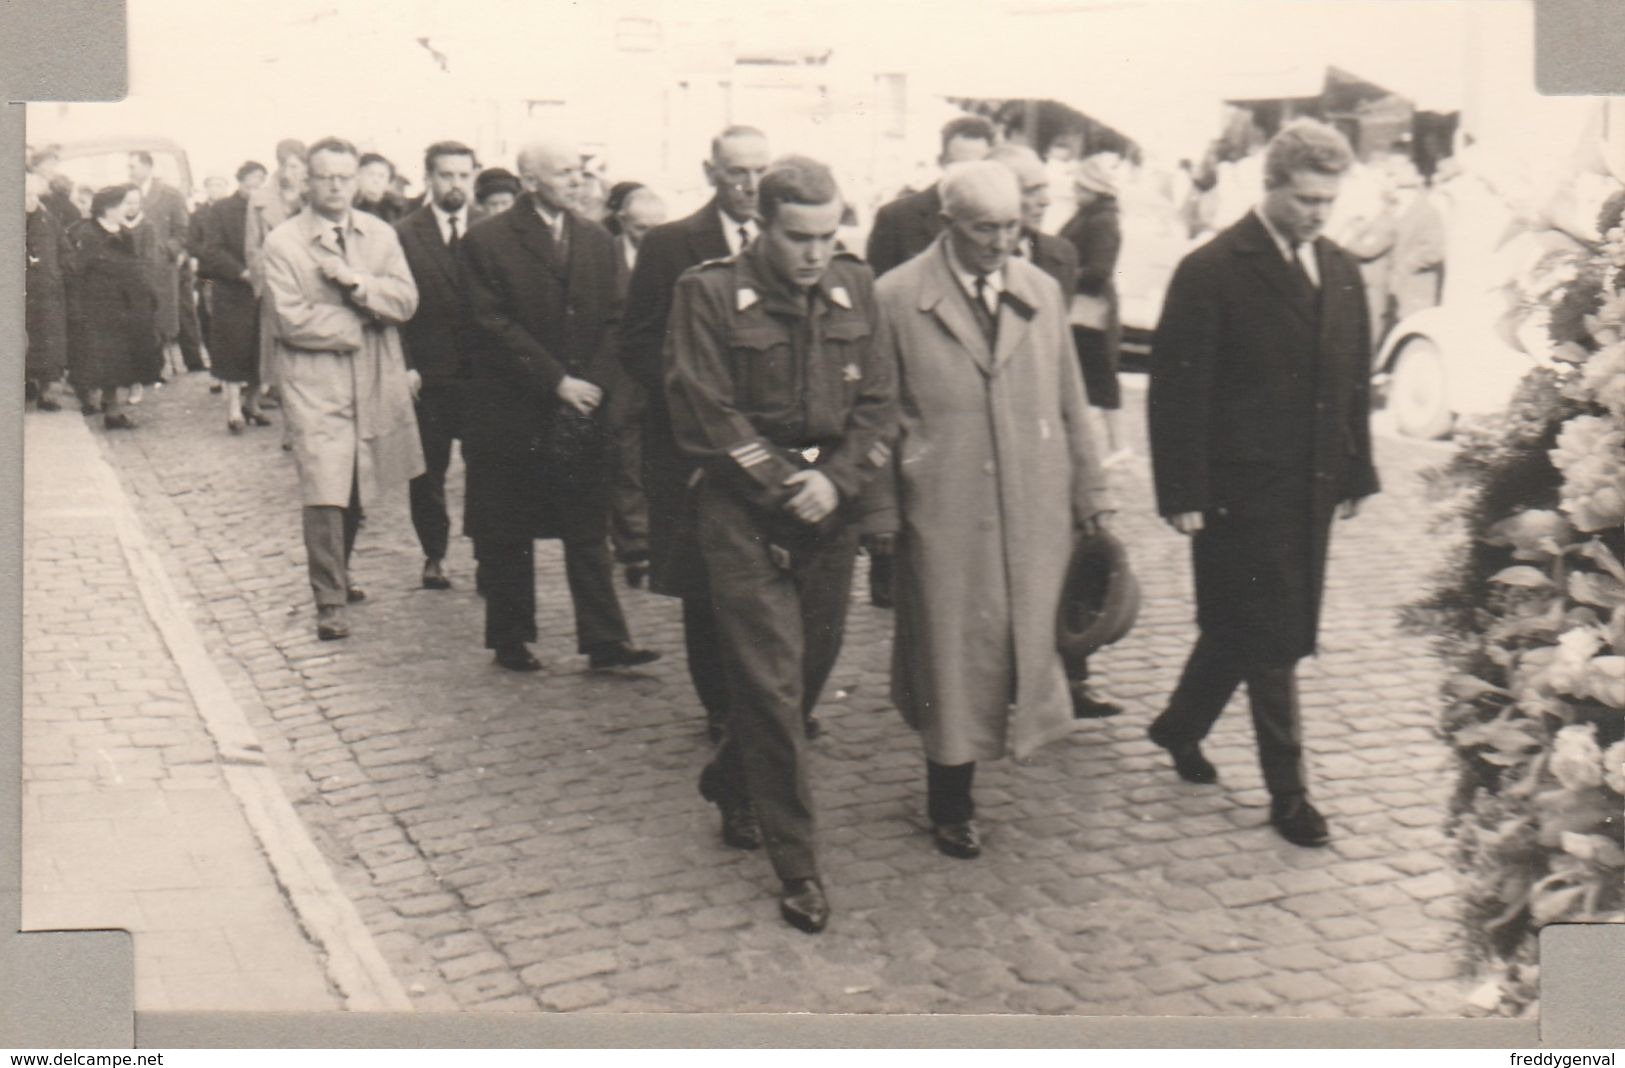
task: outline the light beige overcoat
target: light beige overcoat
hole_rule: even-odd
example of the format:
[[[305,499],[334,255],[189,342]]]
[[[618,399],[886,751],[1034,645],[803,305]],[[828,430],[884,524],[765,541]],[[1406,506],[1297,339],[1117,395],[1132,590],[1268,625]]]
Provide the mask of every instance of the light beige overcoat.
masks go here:
[[[346,506],[355,474],[363,507],[372,507],[380,500],[404,500],[409,480],[425,470],[418,429],[397,327],[415,313],[419,294],[393,227],[358,210],[348,213],[342,252],[334,225],[308,208],[273,230],[265,242],[262,259],[268,307],[274,318],[276,362],[279,368],[283,407],[298,467],[304,505]],[[320,262],[342,258],[362,277],[353,297],[322,275]]]
[[[1008,301],[1000,307],[996,348],[989,347],[964,289],[950,269],[943,236],[922,254],[889,272],[876,285],[880,348],[897,360],[902,419],[887,482],[901,521],[897,550],[892,695],[905,720],[921,733],[927,757],[948,766],[1011,755],[1019,759],[1075,727],[1067,682],[1056,646],[1057,610],[1076,528],[1111,505],[1087,424],[1085,394],[1059,286],[1025,259],[1010,259],[1004,271]]]

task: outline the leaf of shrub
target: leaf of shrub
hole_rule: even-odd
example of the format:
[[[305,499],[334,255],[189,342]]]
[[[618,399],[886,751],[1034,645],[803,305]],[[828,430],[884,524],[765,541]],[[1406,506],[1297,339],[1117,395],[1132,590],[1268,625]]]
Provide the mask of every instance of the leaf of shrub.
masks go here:
[[[1577,572],[1569,575],[1568,590],[1570,596],[1581,603],[1598,607],[1613,609],[1625,604],[1625,584],[1609,575]]]
[[[1526,565],[1516,565],[1502,570],[1491,577],[1490,581],[1505,585],[1528,588],[1552,587],[1552,581],[1544,572],[1534,567]]]

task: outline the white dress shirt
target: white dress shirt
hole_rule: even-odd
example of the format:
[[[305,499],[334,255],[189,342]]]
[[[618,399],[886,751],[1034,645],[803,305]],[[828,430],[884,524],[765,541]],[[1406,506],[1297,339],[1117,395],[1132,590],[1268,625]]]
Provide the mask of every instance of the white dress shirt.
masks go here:
[[[455,212],[446,212],[438,205],[431,201],[430,205],[433,217],[437,224],[443,243],[449,244],[451,234],[450,221],[455,218],[457,222],[457,231],[459,238],[466,236],[468,229],[468,210],[467,205]]]
[[[1293,244],[1272,225],[1267,216],[1261,209],[1254,208],[1254,213],[1262,223],[1290,267],[1295,257]],[[1305,242],[1296,247],[1299,253],[1298,257],[1314,286],[1318,288],[1320,284],[1318,265],[1312,242]]]
[[[1004,280],[1002,268],[984,275],[983,299],[986,310],[996,319],[999,313],[1000,297],[1004,289]],[[947,254],[951,272],[960,283],[968,299],[976,301],[976,274],[966,269],[957,259],[951,241],[944,241],[944,248]]]
[[[719,209],[718,215],[731,255],[737,255],[757,236],[758,230],[755,221],[738,222]],[[742,238],[741,230],[745,231]]]
[[[548,227],[555,240],[561,240],[565,213],[561,211],[554,211],[543,206],[539,199],[534,202],[537,212]]]

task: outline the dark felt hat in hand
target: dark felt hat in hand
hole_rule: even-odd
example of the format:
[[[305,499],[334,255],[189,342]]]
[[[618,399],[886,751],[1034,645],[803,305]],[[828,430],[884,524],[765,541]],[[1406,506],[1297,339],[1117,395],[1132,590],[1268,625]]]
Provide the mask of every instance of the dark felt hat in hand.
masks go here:
[[[1140,590],[1129,564],[1127,552],[1121,541],[1109,532],[1101,530],[1091,537],[1080,537],[1074,550],[1064,585],[1057,626],[1057,644],[1069,673],[1075,675],[1079,665],[1092,653],[1121,639],[1131,630],[1139,612]]]

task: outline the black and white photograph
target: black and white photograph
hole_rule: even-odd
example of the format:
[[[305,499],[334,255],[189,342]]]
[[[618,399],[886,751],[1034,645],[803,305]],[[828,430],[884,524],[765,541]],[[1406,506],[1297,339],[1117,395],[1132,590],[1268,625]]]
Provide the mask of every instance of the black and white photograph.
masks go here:
[[[1533,0],[283,0],[267,5],[128,0],[129,96],[117,102],[29,103],[26,114],[21,709],[23,931],[129,930],[136,1011],[929,1014],[1350,1020],[1533,1018],[1540,1012],[1539,932],[1553,924],[1625,922],[1625,98],[1541,95],[1535,84]]]

